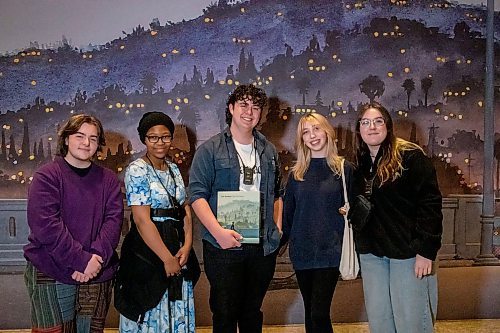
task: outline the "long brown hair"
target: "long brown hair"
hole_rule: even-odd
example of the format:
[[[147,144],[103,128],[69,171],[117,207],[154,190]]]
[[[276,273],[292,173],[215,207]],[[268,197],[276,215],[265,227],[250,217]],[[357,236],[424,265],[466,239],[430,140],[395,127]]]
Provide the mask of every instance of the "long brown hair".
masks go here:
[[[86,123],[96,126],[98,137],[98,146],[97,151],[102,151],[102,147],[106,145],[105,139],[104,132],[101,122],[95,117],[90,115],[80,114],[71,116],[68,120],[58,132],[58,146],[57,151],[59,156],[65,157],[68,153],[68,146],[66,143],[66,139],[71,135],[77,133],[83,124]]]
[[[340,175],[341,171],[341,167],[342,157],[338,156],[337,146],[335,141],[336,137],[334,129],[324,116],[316,113],[312,113],[304,116],[300,119],[297,127],[296,134],[295,146],[297,154],[297,160],[291,170],[295,180],[300,181],[304,181],[304,176],[310,164],[311,156],[311,151],[305,144],[303,138],[303,130],[305,122],[317,122],[319,128],[325,131],[327,139],[327,152],[326,161],[330,168],[335,174]]]
[[[380,158],[377,165],[377,175],[380,181],[380,186],[389,181],[394,181],[401,176],[404,169],[402,162],[402,156],[405,151],[417,149],[423,151],[421,147],[413,143],[400,138],[396,137],[394,133],[394,127],[392,119],[387,109],[377,102],[372,102],[363,106],[358,115],[356,126],[356,151],[355,164],[358,166],[363,155],[369,154],[369,149],[367,145],[363,140],[360,133],[360,121],[368,109],[375,109],[380,112],[384,120],[387,131],[387,136],[381,144],[379,150]]]

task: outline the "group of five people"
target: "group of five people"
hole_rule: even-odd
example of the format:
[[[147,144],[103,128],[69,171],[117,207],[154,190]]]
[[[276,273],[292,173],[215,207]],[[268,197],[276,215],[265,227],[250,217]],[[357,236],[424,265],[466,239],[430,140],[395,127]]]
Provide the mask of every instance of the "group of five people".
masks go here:
[[[214,332],[261,332],[263,323],[262,303],[274,274],[279,249],[287,244],[304,304],[306,332],[333,332],[330,315],[330,308],[339,273],[346,200],[363,193],[373,205],[367,225],[356,228],[355,239],[360,259],[366,308],[371,332],[432,332],[437,308],[437,285],[434,262],[441,243],[442,224],[441,197],[434,168],[419,146],[396,137],[390,113],[379,103],[366,104],[360,112],[356,124],[356,158],[351,164],[338,155],[335,132],[326,118],[316,113],[307,114],[298,121],[295,146],[297,159],[283,187],[277,148],[256,129],[268,98],[263,90],[252,85],[240,85],[228,97],[226,113],[227,128],[198,146],[191,165],[187,190],[177,165],[167,159],[176,128],[170,117],[160,112],[145,112],[137,128],[140,140],[146,147],[145,155],[130,163],[125,172],[126,202],[131,208],[131,229],[123,241],[120,261],[115,250],[118,246],[123,216],[123,201],[119,182],[113,173],[92,161],[105,143],[103,127],[95,116],[73,115],[59,132],[59,156],[36,171],[28,195],[28,221],[31,232],[24,252],[28,263],[25,278],[30,300],[33,332],[102,332],[114,285],[115,305],[120,313],[120,332],[195,332],[193,289],[199,275],[198,263],[192,250],[193,236],[191,207],[201,223],[204,270],[210,285],[209,301]],[[217,198],[220,191],[256,191],[260,193],[260,237],[256,244],[247,244],[238,230],[222,227],[217,218]],[[342,173],[350,198],[344,198]]]

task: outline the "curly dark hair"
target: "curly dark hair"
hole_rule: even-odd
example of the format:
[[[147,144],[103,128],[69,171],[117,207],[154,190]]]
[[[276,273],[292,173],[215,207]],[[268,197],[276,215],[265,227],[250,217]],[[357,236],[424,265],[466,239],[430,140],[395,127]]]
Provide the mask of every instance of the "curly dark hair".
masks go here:
[[[267,96],[264,90],[253,85],[249,84],[250,85],[241,85],[236,88],[230,95],[227,101],[226,106],[226,122],[230,127],[232,120],[232,115],[229,109],[229,104],[234,106],[237,101],[249,100],[258,105],[262,110],[267,102]]]
[[[81,114],[71,116],[68,120],[59,131],[58,136],[59,136],[58,141],[57,155],[64,157],[68,154],[68,145],[66,144],[66,140],[69,136],[74,134],[78,132],[81,126],[85,123],[93,125],[97,128],[98,140],[98,146],[97,151],[100,152],[102,151],[102,147],[106,145],[105,137],[103,128],[101,122],[96,117],[89,115]]]

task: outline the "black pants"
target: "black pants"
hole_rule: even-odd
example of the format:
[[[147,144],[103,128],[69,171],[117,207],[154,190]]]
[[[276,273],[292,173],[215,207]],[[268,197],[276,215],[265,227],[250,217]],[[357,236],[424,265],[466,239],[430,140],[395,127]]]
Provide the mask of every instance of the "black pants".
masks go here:
[[[303,299],[305,311],[305,323],[306,333],[329,333],[333,332],[330,316],[330,308],[334,292],[339,276],[339,271],[336,266],[335,268],[328,268],[301,270],[296,270],[296,275],[300,291]]]
[[[236,333],[238,328],[240,333],[262,333],[263,316],[261,309],[262,303],[275,270],[276,260],[276,253],[264,257],[262,246],[254,245],[242,245],[242,249],[232,250],[220,250],[204,240],[203,244],[204,266],[206,275],[210,284],[210,295],[209,302],[213,317],[213,333]]]

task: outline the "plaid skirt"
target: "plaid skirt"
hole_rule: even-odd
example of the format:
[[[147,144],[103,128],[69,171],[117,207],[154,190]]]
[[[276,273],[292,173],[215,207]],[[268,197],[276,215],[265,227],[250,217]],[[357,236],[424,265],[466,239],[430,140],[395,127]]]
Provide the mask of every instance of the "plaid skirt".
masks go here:
[[[24,277],[27,288],[31,306],[31,317],[33,332],[55,333],[58,332],[71,333],[75,332],[82,333],[94,333],[103,332],[104,328],[105,320],[111,300],[113,280],[97,283],[89,283],[77,285],[62,284],[49,277],[38,270],[29,261],[25,271]]]

